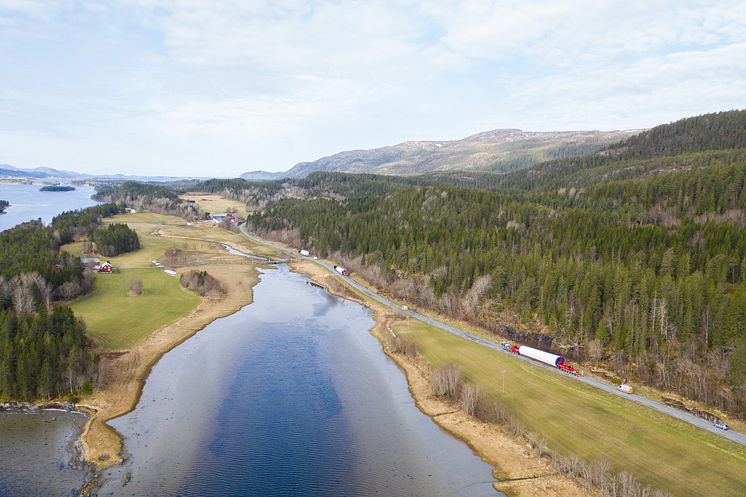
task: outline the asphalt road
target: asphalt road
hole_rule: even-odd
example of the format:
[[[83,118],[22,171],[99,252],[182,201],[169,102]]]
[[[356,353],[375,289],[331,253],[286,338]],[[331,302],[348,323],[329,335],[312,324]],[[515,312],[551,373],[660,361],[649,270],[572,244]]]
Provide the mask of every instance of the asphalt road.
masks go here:
[[[241,226],[241,232],[255,242],[289,254],[295,257],[308,260],[326,269],[339,279],[370,298],[391,309],[400,315],[416,319],[452,334],[503,353],[509,354],[519,360],[527,361],[534,365],[565,376],[570,380],[580,381],[611,394],[645,406],[740,444],[746,446],[746,435],[732,430],[722,430],[714,427],[713,423],[697,417],[687,412],[669,406],[660,402],[635,394],[627,394],[620,391],[613,385],[592,377],[586,376],[578,377],[565,373],[560,370],[519,355],[504,351],[501,345],[464,331],[460,329],[409,309],[405,310],[399,305],[378,294],[351,278],[341,277],[334,269],[333,265],[321,260],[301,256],[295,252],[257,237],[249,233]]]

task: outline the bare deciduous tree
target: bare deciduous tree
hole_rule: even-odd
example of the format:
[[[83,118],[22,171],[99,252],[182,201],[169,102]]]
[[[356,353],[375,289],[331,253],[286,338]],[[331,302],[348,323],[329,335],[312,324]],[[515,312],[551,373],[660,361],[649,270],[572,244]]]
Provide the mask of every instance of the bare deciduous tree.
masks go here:
[[[139,279],[133,279],[128,282],[128,286],[131,294],[135,296],[137,296],[142,295],[143,291],[143,282]]]
[[[466,293],[462,301],[462,307],[465,315],[469,317],[475,316],[478,314],[480,303],[483,297],[485,297],[492,287],[492,276],[488,274],[478,277],[470,289]]]
[[[430,381],[431,393],[436,396],[445,396],[452,399],[456,399],[460,385],[460,372],[457,366],[453,364],[448,364],[433,371]]]
[[[56,293],[64,300],[69,300],[74,298],[82,294],[82,290],[81,286],[77,283],[73,281],[69,281],[64,283],[57,289]]]
[[[594,339],[587,343],[587,352],[589,357],[594,363],[598,363],[602,356],[603,350],[603,346],[599,340]]]
[[[12,292],[12,301],[14,309],[17,313],[30,312],[34,312],[39,305],[44,305],[48,310],[51,306],[51,289],[44,278],[36,272],[31,273],[24,273],[13,278],[9,283],[9,288]]]
[[[470,384],[465,384],[461,392],[461,407],[464,412],[472,416],[476,414],[480,399],[482,396],[482,390],[478,385]]]

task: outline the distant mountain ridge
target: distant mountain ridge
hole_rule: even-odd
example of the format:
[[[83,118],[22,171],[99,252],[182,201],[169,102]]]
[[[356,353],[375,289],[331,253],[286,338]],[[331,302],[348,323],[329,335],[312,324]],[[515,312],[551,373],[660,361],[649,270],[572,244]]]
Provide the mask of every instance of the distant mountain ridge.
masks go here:
[[[27,169],[14,167],[8,164],[0,164],[0,177],[11,177],[35,179],[40,179],[55,178],[60,179],[67,178],[76,179],[81,176],[79,173],[69,171],[59,170],[47,167],[40,167]]]
[[[609,145],[637,134],[640,130],[614,131],[579,131],[535,132],[516,129],[497,129],[476,134],[457,140],[433,141],[409,141],[395,145],[366,150],[354,150],[342,152],[310,162],[301,162],[285,172],[252,171],[241,175],[243,179],[264,181],[285,178],[303,178],[316,171],[362,173],[409,176],[435,172],[461,171],[504,172],[524,168],[546,160],[590,154],[600,150]]]
[[[33,180],[49,182],[64,182],[90,180],[94,180],[105,181],[109,180],[118,181],[131,180],[144,181],[165,182],[184,179],[204,179],[200,177],[149,176],[128,175],[120,174],[96,175],[56,169],[48,167],[26,168],[20,168],[6,164],[0,164],[0,179],[28,180],[33,181]]]

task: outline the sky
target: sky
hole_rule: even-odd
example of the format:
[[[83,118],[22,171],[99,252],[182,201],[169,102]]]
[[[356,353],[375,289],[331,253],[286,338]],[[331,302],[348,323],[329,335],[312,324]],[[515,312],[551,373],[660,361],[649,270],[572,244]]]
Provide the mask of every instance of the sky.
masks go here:
[[[20,167],[46,166],[86,173],[233,177],[250,170],[278,171],[344,150],[370,148],[412,140],[447,140],[497,128],[518,128],[535,131],[591,129],[640,129],[698,114],[746,107],[746,9],[742,1],[502,1],[408,0],[370,1],[150,0],[75,1],[0,0],[0,162]]]

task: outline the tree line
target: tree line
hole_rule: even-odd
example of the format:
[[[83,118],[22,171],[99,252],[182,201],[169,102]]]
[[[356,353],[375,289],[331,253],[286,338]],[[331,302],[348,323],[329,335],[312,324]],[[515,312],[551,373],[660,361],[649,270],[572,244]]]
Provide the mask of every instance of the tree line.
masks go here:
[[[125,224],[115,223],[117,224],[110,224],[104,228],[97,229],[94,233],[94,239],[98,252],[105,256],[110,257],[118,255],[122,253],[134,251],[140,248],[139,238],[136,232]]]
[[[0,309],[0,397],[20,400],[49,399],[90,390],[90,379],[94,372],[97,359],[90,351],[83,322],[76,318],[69,307],[57,306],[48,310],[42,305],[34,312],[17,313],[10,309]]]

